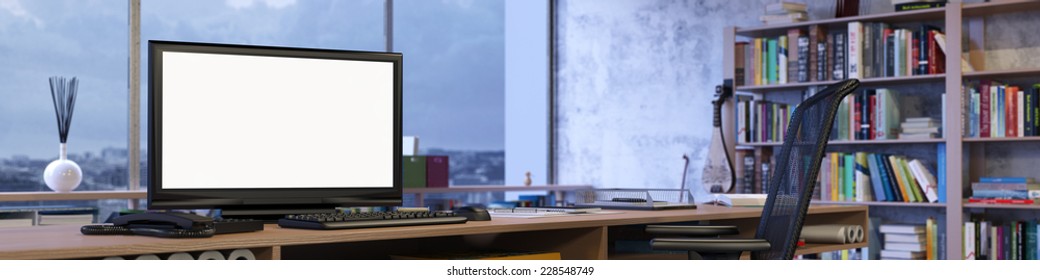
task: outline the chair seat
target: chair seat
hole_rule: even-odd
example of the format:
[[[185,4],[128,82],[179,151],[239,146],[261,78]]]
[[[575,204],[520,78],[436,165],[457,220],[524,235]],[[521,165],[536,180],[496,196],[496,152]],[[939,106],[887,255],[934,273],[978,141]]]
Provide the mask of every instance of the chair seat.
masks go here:
[[[736,226],[710,226],[688,225],[647,225],[645,231],[650,234],[661,235],[679,235],[693,237],[712,237],[726,235],[735,235],[740,233]]]
[[[763,239],[740,239],[718,238],[654,238],[651,242],[651,247],[656,250],[673,250],[692,251],[708,253],[720,253],[750,251],[763,251],[768,250],[772,247],[769,242]]]

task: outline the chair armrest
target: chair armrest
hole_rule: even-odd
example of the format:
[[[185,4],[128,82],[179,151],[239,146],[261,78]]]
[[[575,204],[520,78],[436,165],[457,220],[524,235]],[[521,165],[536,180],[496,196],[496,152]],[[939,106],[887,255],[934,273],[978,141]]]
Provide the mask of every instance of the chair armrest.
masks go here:
[[[736,235],[740,233],[736,226],[701,226],[679,225],[647,225],[645,231],[646,233],[658,235],[679,235],[691,237],[715,237],[723,235]]]
[[[692,251],[702,253],[729,253],[747,251],[762,251],[770,249],[771,246],[769,242],[763,239],[734,239],[712,238],[656,238],[651,241],[651,247],[656,250],[671,250]]]

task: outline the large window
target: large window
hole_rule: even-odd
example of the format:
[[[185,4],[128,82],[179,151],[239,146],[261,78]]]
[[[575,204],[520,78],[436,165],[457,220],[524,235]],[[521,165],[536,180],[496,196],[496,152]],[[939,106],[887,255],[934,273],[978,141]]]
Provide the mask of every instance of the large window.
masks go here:
[[[548,60],[546,55],[509,51],[511,34],[518,28],[543,29],[547,17],[527,16],[510,18],[518,4],[499,0],[470,1],[378,0],[339,1],[335,0],[140,0],[140,8],[131,10],[130,1],[74,0],[35,1],[23,0],[0,0],[0,97],[0,192],[50,192],[41,179],[44,167],[58,156],[57,128],[47,79],[52,76],[78,77],[82,83],[68,142],[69,157],[81,165],[85,179],[77,190],[128,190],[129,161],[128,130],[139,135],[141,186],[147,185],[147,40],[163,40],[400,52],[404,54],[404,133],[420,137],[424,154],[450,156],[452,185],[474,185],[517,184],[523,172],[507,170],[506,150],[519,157],[539,158],[540,147],[515,152],[515,144],[543,141],[545,116],[533,116],[524,111],[545,112],[545,104],[537,101],[546,95],[544,83],[516,79],[508,60],[517,58],[529,61]],[[135,130],[130,126],[128,86],[140,89],[140,128]],[[127,206],[119,200],[56,202],[63,205],[98,206],[103,214]],[[506,105],[517,96],[531,96],[534,105],[524,104],[521,111]],[[139,62],[130,58],[129,41],[139,39],[141,44]],[[136,62],[141,71],[139,84],[128,79],[128,65]],[[7,202],[0,200],[0,206],[47,205],[51,202]],[[514,129],[512,118],[536,124],[534,128]],[[538,173],[540,163],[526,163],[512,165]],[[131,28],[130,15],[140,15],[139,29]],[[545,3],[525,2],[537,14]],[[510,82],[531,85],[521,90],[510,86]],[[392,16],[392,30],[387,29],[388,14]],[[535,182],[544,182],[545,174],[535,176]],[[539,42],[524,46],[538,48]],[[546,38],[534,36],[534,41]]]
[[[141,186],[147,186],[147,122],[147,70],[147,40],[187,41],[194,42],[261,45],[376,51],[385,51],[384,20],[384,2],[380,0],[347,1],[323,0],[296,1],[290,0],[230,0],[224,1],[194,0],[160,1],[143,1],[141,8],[142,76],[141,147],[146,150],[142,153],[141,172]]]
[[[77,190],[125,190],[127,186],[127,75],[128,9],[125,1],[30,1],[9,0],[0,2],[0,47],[0,150],[0,192],[50,191],[43,182],[42,173],[47,164],[58,157],[58,135],[54,109],[47,79],[52,76],[77,77],[80,81],[78,96],[68,138],[68,156],[80,165],[84,175],[82,183]],[[109,207],[101,204],[121,202],[57,202],[64,205]],[[31,202],[0,202],[1,206],[46,205],[51,203]]]
[[[449,155],[452,185],[502,185],[505,180],[505,101],[505,9],[503,0],[463,1],[394,0],[393,50],[404,54],[405,67],[404,92],[404,134],[419,137],[422,150],[427,154]]]

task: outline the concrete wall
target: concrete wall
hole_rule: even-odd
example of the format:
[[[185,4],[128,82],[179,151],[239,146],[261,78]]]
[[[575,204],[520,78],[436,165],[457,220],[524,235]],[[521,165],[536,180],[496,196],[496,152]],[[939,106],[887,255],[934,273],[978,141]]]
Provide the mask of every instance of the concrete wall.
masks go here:
[[[557,14],[556,127],[557,139],[555,157],[559,184],[592,184],[598,187],[679,188],[683,170],[682,154],[689,154],[692,160],[687,178],[687,186],[699,182],[711,126],[711,99],[715,85],[722,82],[722,29],[727,26],[761,26],[758,18],[768,0],[738,1],[713,0],[691,1],[649,0],[561,0],[556,3]],[[1023,13],[987,19],[987,69],[1039,67],[1040,51],[1034,31],[1040,24],[1038,13]],[[834,1],[809,1],[811,19],[832,18]],[[882,13],[893,11],[889,1],[862,0],[861,13]],[[999,155],[1010,149],[996,144],[991,150]],[[1016,173],[1028,172],[1031,165],[1015,165]],[[992,168],[1008,168],[998,160]]]

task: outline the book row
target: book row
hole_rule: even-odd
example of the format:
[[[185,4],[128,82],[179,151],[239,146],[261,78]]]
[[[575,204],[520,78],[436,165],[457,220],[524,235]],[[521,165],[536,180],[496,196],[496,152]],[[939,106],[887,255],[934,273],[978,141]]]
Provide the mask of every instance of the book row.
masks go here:
[[[942,197],[945,193],[945,182],[941,182],[923,162],[917,159],[910,159],[904,156],[859,152],[855,153],[828,153],[822,161],[819,176],[820,200],[829,201],[852,201],[861,202],[870,201],[919,202],[934,203],[943,201]]]
[[[1040,132],[1040,84],[1035,84],[1031,86],[1017,86],[988,81],[966,84],[963,88],[962,100],[964,137],[979,138],[994,138],[1038,136]]]
[[[902,117],[900,111],[900,94],[895,90],[884,88],[869,88],[847,96],[839,106],[831,132],[830,140],[871,140],[894,139],[936,139],[942,137],[942,120],[926,117]],[[736,105],[736,135],[738,144],[747,144],[782,141],[785,133],[787,124],[796,105],[792,105],[763,100],[761,94],[739,95]],[[938,105],[945,104],[945,94],[940,94]]]
[[[790,28],[784,36],[756,38],[736,43],[735,50],[736,81],[738,85],[772,85],[799,82],[839,80],[850,78],[892,77],[945,73],[944,34],[939,28],[922,24],[909,28],[902,28],[879,22],[851,22],[843,29],[827,30],[825,26],[813,25],[806,29]]]
[[[1040,245],[1037,241],[1038,221],[1013,221],[1001,223],[984,219],[973,219],[964,223],[963,233],[964,259],[985,260],[1037,260],[1040,255]]]

